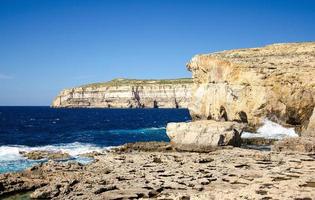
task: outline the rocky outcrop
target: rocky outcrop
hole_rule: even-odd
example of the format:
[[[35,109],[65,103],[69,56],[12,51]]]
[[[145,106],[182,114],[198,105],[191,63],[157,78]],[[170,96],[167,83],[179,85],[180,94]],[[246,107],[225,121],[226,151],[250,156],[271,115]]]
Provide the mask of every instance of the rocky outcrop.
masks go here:
[[[299,153],[269,152],[236,148],[230,149],[223,149],[208,153],[198,153],[169,151],[159,152],[153,150],[148,152],[145,144],[145,151],[141,151],[140,144],[128,147],[122,148],[123,152],[115,151],[96,157],[95,162],[85,166],[71,162],[66,163],[50,161],[39,166],[35,166],[22,173],[0,174],[0,199],[5,195],[19,192],[32,191],[31,197],[35,199],[89,199],[93,200],[102,199],[197,199],[203,200],[216,199],[251,199],[255,200],[268,199],[312,199],[315,195],[314,165],[315,159],[314,154]],[[158,146],[162,149],[168,149],[168,144],[156,144],[151,146]]]
[[[71,158],[71,156],[67,153],[59,151],[49,151],[36,150],[28,152],[20,151],[19,153],[28,159],[35,160],[47,159],[50,160],[66,160]]]
[[[92,84],[87,85],[70,89],[63,90],[55,99],[52,104],[52,107],[86,107],[109,108],[187,108],[191,95],[192,79],[158,80],[144,80],[122,79],[116,79],[109,82]]]
[[[192,58],[187,67],[192,73],[195,85],[192,92],[192,99],[189,108],[193,120],[207,119],[211,119],[219,121],[235,121],[248,123],[250,128],[255,129],[261,125],[263,119],[267,118],[273,121],[286,126],[294,126],[298,132],[312,134],[314,127],[314,114],[310,121],[315,104],[315,42],[309,43],[299,43],[277,44],[267,46],[260,48],[239,49],[226,51],[210,54],[198,55]]]
[[[171,141],[171,143],[176,149],[188,151],[210,151],[219,146],[224,146],[228,145],[235,146],[241,146],[241,138],[240,136],[245,125],[239,123],[233,122],[218,122],[211,120],[201,120],[203,121],[198,121],[186,123],[169,123],[167,126],[167,134]]]
[[[191,101],[188,107],[192,118],[194,122],[186,123],[170,124],[167,129],[167,133],[171,140],[171,144],[181,148],[188,145],[191,146],[195,145],[197,150],[199,146],[205,146],[208,148],[223,145],[236,145],[228,140],[222,143],[219,142],[219,138],[226,134],[227,130],[231,134],[230,123],[237,127],[236,132],[241,133],[241,124],[247,124],[246,129],[254,132],[262,123],[266,119],[273,121],[285,126],[294,127],[296,131],[300,133],[304,136],[311,136],[315,134],[315,96],[315,43],[305,43],[275,44],[260,48],[256,48],[232,50],[209,54],[195,55],[187,65],[187,67],[192,73],[194,84],[192,88],[192,96]],[[227,138],[233,138],[233,142],[238,137],[222,137]],[[208,120],[218,121],[216,123]]]

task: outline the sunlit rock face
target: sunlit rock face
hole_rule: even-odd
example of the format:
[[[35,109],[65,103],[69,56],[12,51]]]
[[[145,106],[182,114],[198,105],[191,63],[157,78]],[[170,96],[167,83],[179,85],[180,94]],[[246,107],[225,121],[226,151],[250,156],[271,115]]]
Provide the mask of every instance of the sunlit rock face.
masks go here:
[[[192,91],[192,100],[189,105],[189,109],[193,120],[207,119],[211,119],[219,121],[237,121],[250,124],[248,126],[255,130],[261,125],[264,119],[269,119],[280,124],[287,126],[294,126],[298,132],[310,134],[314,134],[315,115],[313,110],[315,103],[315,42],[308,43],[299,43],[277,44],[267,46],[260,48],[239,49],[220,52],[211,54],[197,55],[191,59],[186,67],[192,72],[194,84]]]
[[[259,48],[239,49],[195,56],[188,62],[187,67],[192,73],[193,81],[191,102],[188,106],[193,122],[169,124],[166,130],[172,145],[185,151],[187,144],[190,146],[208,148],[226,145],[236,145],[229,142],[218,143],[220,137],[229,140],[231,133],[246,131],[254,132],[266,122],[277,123],[283,126],[283,131],[292,130],[288,133],[276,133],[277,138],[292,136],[296,137],[296,131],[303,136],[315,136],[315,131],[315,42],[305,43],[275,44]],[[268,137],[275,137],[270,133],[275,126],[271,126],[267,132]]]
[[[169,123],[167,126],[167,134],[171,141],[171,143],[176,149],[188,151],[205,151],[205,152],[213,150],[213,147],[230,145],[233,146],[241,146],[241,135],[244,125],[236,122],[219,122],[211,120],[200,120],[200,121],[177,123]]]
[[[116,79],[109,82],[93,84],[83,86],[64,90],[56,97],[52,104],[52,107],[87,107],[110,108],[187,108],[190,101],[191,94],[192,80],[188,79],[160,80],[146,80]]]
[[[309,122],[307,128],[303,133],[303,135],[308,136],[315,137],[315,107],[314,110],[313,110],[311,118],[310,117]]]

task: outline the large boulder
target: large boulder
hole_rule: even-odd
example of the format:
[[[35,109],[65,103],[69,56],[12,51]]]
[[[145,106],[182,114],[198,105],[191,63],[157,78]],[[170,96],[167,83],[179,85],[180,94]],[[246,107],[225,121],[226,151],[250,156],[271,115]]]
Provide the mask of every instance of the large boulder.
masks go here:
[[[245,125],[235,122],[218,122],[211,120],[201,120],[203,121],[198,121],[186,123],[169,123],[167,126],[167,134],[171,141],[171,143],[175,148],[179,150],[194,151],[209,151],[214,149],[219,146],[224,146],[229,145],[236,146],[240,146],[241,142],[241,138],[240,136]]]
[[[247,123],[254,130],[259,127],[264,119],[267,118],[283,125],[295,126],[298,132],[310,134],[311,130],[314,130],[314,120],[310,120],[315,104],[315,42],[303,43],[277,44],[258,48],[241,49],[225,51],[211,54],[197,55],[186,65],[193,75],[194,86],[192,92],[192,98],[189,108],[193,120],[211,119],[219,121],[237,121]]]

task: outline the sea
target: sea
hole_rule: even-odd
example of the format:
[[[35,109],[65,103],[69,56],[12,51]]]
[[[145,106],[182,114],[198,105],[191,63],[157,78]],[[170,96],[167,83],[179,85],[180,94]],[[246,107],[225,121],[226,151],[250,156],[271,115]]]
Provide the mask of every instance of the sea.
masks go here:
[[[0,173],[20,171],[37,164],[41,162],[45,162],[48,160],[40,160],[38,161],[25,159],[19,152],[24,151],[40,150],[59,151],[68,153],[72,156],[71,160],[75,160],[84,164],[92,160],[88,158],[81,157],[80,154],[96,151],[100,152],[109,148],[131,142],[152,141],[169,141],[166,132],[166,124],[170,122],[183,122],[192,120],[187,109],[108,109],[86,108],[73,108],[69,109],[44,107],[0,107]]]

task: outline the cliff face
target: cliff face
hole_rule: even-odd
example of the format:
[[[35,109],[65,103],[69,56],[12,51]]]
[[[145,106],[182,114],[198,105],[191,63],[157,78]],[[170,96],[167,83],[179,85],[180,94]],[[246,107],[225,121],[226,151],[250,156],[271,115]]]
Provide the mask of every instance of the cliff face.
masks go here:
[[[303,136],[315,136],[315,42],[305,43],[278,44],[257,48],[230,50],[212,54],[198,55],[192,58],[187,67],[192,73],[194,84],[192,88],[192,100],[188,107],[193,120],[184,126],[181,124],[168,124],[167,129],[167,133],[171,140],[172,145],[179,148],[187,144],[186,139],[188,136],[196,139],[190,141],[190,148],[194,150],[208,148],[212,146],[220,146],[226,138],[225,132],[217,133],[216,129],[209,129],[209,121],[216,121],[211,123],[211,127],[222,127],[226,121],[234,122],[254,131],[261,125],[265,118],[283,125],[293,127]],[[204,130],[208,130],[206,134],[209,139],[201,144],[198,140],[205,134]],[[226,124],[226,130],[231,130],[228,124]],[[242,129],[237,131],[241,133]],[[220,136],[215,138],[214,135]]]
[[[192,80],[190,79],[158,80],[143,80],[121,79],[117,79],[104,83],[92,84],[64,90],[56,97],[52,104],[52,107],[88,107],[111,108],[187,108],[189,101],[190,103]]]
[[[193,73],[193,80],[196,84],[192,92],[192,99],[189,109],[193,119],[213,119],[219,121],[236,121],[247,123],[253,128],[257,127],[265,117],[284,125],[290,125],[295,126],[297,131],[304,131],[311,132],[309,124],[314,128],[314,117],[311,118],[315,104],[315,42],[306,43],[276,44],[258,48],[231,50],[212,54],[198,55],[192,58],[186,67]]]

